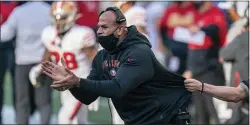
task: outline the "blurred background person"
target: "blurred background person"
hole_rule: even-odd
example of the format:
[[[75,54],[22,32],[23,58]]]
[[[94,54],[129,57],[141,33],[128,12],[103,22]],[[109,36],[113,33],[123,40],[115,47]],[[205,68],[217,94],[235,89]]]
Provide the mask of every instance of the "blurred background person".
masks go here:
[[[221,49],[220,54],[220,61],[223,62],[228,62],[232,64],[231,77],[231,79],[229,85],[230,86],[234,87],[239,85],[242,80],[249,78],[249,52],[248,54],[249,48],[249,17],[248,15],[249,11],[249,7],[244,9],[246,9],[244,12],[246,13],[238,20],[246,20],[241,24],[244,24],[237,27],[239,27],[243,26],[243,27],[239,29],[242,31],[238,31],[237,36],[231,41],[227,41],[229,42],[226,46]],[[233,117],[226,122],[228,124],[244,124],[249,122],[249,103],[241,102],[240,103],[229,105],[233,110],[232,116]],[[244,3],[249,5],[249,2]]]
[[[98,15],[99,15],[100,1],[77,1],[78,14],[82,15],[76,20],[76,24],[84,26],[87,26],[94,29],[95,30],[96,30]]]
[[[148,38],[152,46],[151,50],[152,49],[156,57],[161,64],[166,67],[166,57],[167,49],[166,49],[161,36],[160,27],[160,22],[163,15],[163,13],[168,3],[169,2],[161,2],[157,1],[159,2],[149,2],[146,7],[146,21],[147,25],[146,30],[148,34]]]
[[[227,45],[232,42],[235,37],[241,32],[241,30],[245,29],[247,22],[248,24],[249,2],[245,1],[223,1],[225,2],[221,2],[217,5],[221,8],[225,10],[225,11],[228,15],[228,19],[229,19],[231,23],[228,28],[229,28],[226,38],[226,45]],[[239,82],[238,78],[236,78],[238,75],[239,74],[234,72],[235,68],[232,63],[233,62],[228,61],[224,61],[223,63],[225,74],[226,82],[228,86],[234,86],[235,82],[235,80]]]
[[[48,26],[43,30],[42,37],[42,41],[46,48],[44,55],[43,61],[51,59],[54,63],[61,63],[61,59],[65,60],[65,64],[68,68],[79,76],[83,77],[87,77],[90,69],[90,65],[93,59],[97,52],[95,33],[92,29],[86,26],[75,25],[76,20],[81,16],[78,12],[77,5],[75,2],[53,2],[50,13],[51,15],[52,25]],[[69,91],[61,92],[61,103],[62,105],[59,111],[58,118],[58,124],[88,124],[87,116],[88,114],[88,110],[87,106],[83,104],[72,96],[72,95]],[[38,64],[35,68],[31,70],[31,80],[36,84],[36,79],[41,73],[41,64]],[[96,103],[95,101],[91,104]]]
[[[198,18],[195,23],[188,28],[193,38],[189,42],[188,49],[187,70],[183,73],[184,77],[189,78],[194,78],[200,81],[215,85],[224,85],[225,83],[224,74],[222,66],[219,60],[219,49],[224,45],[227,32],[227,25],[225,17],[223,12],[216,6],[212,2],[208,1],[194,1],[194,5],[198,12]],[[205,94],[201,95],[197,93],[194,93],[195,117],[195,124],[211,124],[212,117],[215,123],[220,123],[216,110],[213,103],[212,97]],[[194,39],[194,35],[197,35],[198,33],[200,39]]]
[[[0,67],[0,114],[1,112],[0,119],[0,124],[2,124],[2,110],[4,102],[4,78],[7,71],[7,70],[10,72],[12,80],[12,103],[15,108],[15,94],[14,87],[15,89],[14,78],[14,66],[15,68],[14,60],[15,62],[14,57],[15,59],[14,50],[15,38],[11,39],[13,40],[8,41],[0,42],[0,58],[2,59]],[[18,4],[18,2],[10,1],[1,1],[0,4],[0,26],[6,21],[11,13]]]
[[[41,116],[41,124],[48,124],[50,120],[51,110],[51,96],[50,79],[44,75],[41,78],[41,86],[38,88],[34,88],[31,84],[29,80],[29,72],[31,68],[41,61],[44,50],[44,46],[42,44],[40,36],[42,31],[50,22],[49,14],[50,6],[48,3],[42,2],[26,2],[16,8],[11,14],[7,20],[1,27],[1,42],[4,42],[10,40],[16,35],[15,60],[16,65],[15,70],[15,82],[16,104],[16,124],[29,124],[29,116],[32,111],[31,107],[35,104],[38,109]]]
[[[121,9],[121,10],[125,16],[126,17],[127,25],[128,27],[132,25],[135,25],[139,32],[146,36],[148,36],[147,32],[146,31],[146,9],[143,7],[139,5],[138,5],[136,1],[129,1],[125,0],[119,1],[119,0],[116,2],[114,2],[114,5]]]
[[[196,11],[192,3],[193,2],[181,1],[174,1],[165,9],[164,14],[161,21],[161,31],[164,43],[165,46],[169,49],[171,53],[171,57],[168,57],[167,66],[169,70],[178,74],[182,75],[186,68],[187,51],[188,51],[186,42],[180,39],[175,38],[174,36],[179,36],[183,34],[180,34],[175,31],[177,28],[184,27],[184,28],[189,26],[193,24],[196,19]]]

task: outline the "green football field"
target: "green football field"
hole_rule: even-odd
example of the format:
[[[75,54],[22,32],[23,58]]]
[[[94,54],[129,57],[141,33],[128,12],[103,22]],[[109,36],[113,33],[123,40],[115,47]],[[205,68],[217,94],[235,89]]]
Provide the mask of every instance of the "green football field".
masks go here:
[[[89,111],[89,116],[88,114],[89,120],[89,122],[94,123],[110,124],[111,122],[111,117],[109,108],[107,98],[101,98],[101,100],[99,110],[100,111],[96,112]],[[4,101],[5,105],[10,106],[12,106],[12,91],[11,78],[9,74],[10,73],[6,73],[6,75],[4,87]],[[55,114],[55,116],[58,112],[60,107],[60,103],[59,92],[54,90],[53,93],[53,100],[53,114]]]

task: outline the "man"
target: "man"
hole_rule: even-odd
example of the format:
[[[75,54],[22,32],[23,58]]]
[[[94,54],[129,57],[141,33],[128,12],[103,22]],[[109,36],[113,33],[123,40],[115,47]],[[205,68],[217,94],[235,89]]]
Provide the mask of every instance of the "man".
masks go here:
[[[248,13],[249,10],[249,2],[248,1],[243,2],[243,1],[234,1],[233,3],[232,1],[225,1],[225,2],[221,2],[220,5],[219,5],[221,8],[226,9],[229,12],[229,18],[232,21],[232,24],[230,26],[226,37],[226,45],[225,45],[225,48],[228,48],[227,45],[230,45],[231,44],[231,42],[235,42],[235,40],[234,40],[238,36],[241,31],[241,30],[246,28],[246,25],[248,23],[249,15]],[[237,81],[237,84],[239,84],[240,80],[239,81],[237,77],[238,76],[238,73],[237,72],[235,72],[236,66],[234,65],[234,62],[237,62],[237,61],[234,61],[234,62],[230,61],[229,62],[225,60],[224,62],[221,58],[221,61],[223,61],[224,71],[225,72],[225,77],[227,81],[227,85],[232,86],[232,85],[234,86],[235,85],[235,81]],[[223,58],[224,52],[226,54],[228,53],[228,51],[224,51],[225,49],[220,50],[220,52],[224,51],[222,55],[219,56]],[[242,42],[246,42],[246,41],[242,41]],[[229,49],[226,49],[226,50],[229,50]],[[249,46],[247,45],[247,47]],[[245,45],[244,47],[246,47]],[[249,50],[247,49],[247,51]],[[245,75],[247,75],[246,73]],[[233,51],[230,51],[233,52]]]
[[[160,31],[160,22],[163,15],[163,13],[168,3],[169,2],[162,2],[156,1],[158,2],[149,2],[147,6],[146,7],[146,16],[147,30],[149,41],[151,42],[152,48],[153,51],[156,57],[160,63],[164,66],[166,66],[166,62],[165,64],[166,58],[166,54],[165,49],[163,43],[162,37]]]
[[[89,72],[90,65],[92,60],[97,52],[96,42],[95,35],[94,31],[90,28],[85,26],[76,25],[75,22],[79,16],[77,13],[77,4],[74,2],[54,2],[51,7],[51,15],[52,25],[46,27],[43,31],[42,36],[42,40],[46,48],[46,51],[44,55],[44,60],[49,60],[50,57],[54,63],[58,63],[60,61],[60,57],[64,59],[66,63],[66,67],[76,74],[78,77],[86,78]],[[58,117],[58,124],[88,124],[87,117],[88,109],[86,105],[82,105],[80,101],[76,100],[69,91],[61,92],[61,101],[62,105],[59,112]],[[32,68],[30,72],[30,80],[34,86],[38,86],[39,84],[37,80],[41,73],[41,64],[39,64]]]
[[[194,24],[195,21],[197,16],[196,11],[194,7],[192,2],[188,1],[174,1],[166,8],[165,9],[162,18],[160,22],[161,37],[163,38],[163,42],[166,47],[171,51],[171,54],[168,54],[169,58],[168,56],[167,66],[169,70],[178,74],[183,74],[186,68],[187,56],[187,50],[188,52],[187,44],[184,40],[176,38],[175,36],[183,36],[183,33],[179,33],[176,31],[180,28],[186,28],[193,24]]]
[[[74,96],[83,103],[88,105],[98,98],[99,96],[111,98],[118,113],[126,124],[165,124],[186,121],[183,117],[179,117],[178,112],[180,110],[180,115],[187,115],[181,111],[181,110],[186,109],[190,98],[190,94],[184,87],[184,77],[177,75],[166,70],[156,59],[151,49],[150,50],[151,45],[145,36],[138,32],[135,26],[126,27],[126,19],[120,10],[116,7],[109,7],[100,14],[98,22],[99,27],[97,33],[99,42],[104,49],[98,52],[93,61],[91,70],[89,76],[85,79],[77,77],[70,71],[66,68],[47,61],[42,63],[43,73],[44,73],[54,79],[56,81],[50,86],[62,92],[68,88]]]
[[[14,66],[15,68],[14,59],[14,39],[11,40],[11,41],[3,43],[0,42],[0,57],[2,60],[1,59],[0,72],[0,113],[2,113],[2,110],[4,102],[4,87],[5,75],[8,69],[11,75],[12,86],[11,93],[12,93],[13,107],[15,107],[15,92],[14,87],[15,89],[14,78]],[[17,5],[17,2],[15,1],[9,2],[11,1],[1,1],[0,4],[0,26],[6,21],[11,13]],[[0,124],[2,124],[2,117],[0,114]]]
[[[38,63],[41,62],[42,56],[44,52],[44,47],[42,44],[40,36],[43,29],[50,23],[49,12],[50,5],[44,2],[27,2],[14,9],[5,23],[1,27],[1,42],[5,42],[12,39],[16,35],[15,60],[15,82],[16,104],[16,124],[28,124],[29,120],[30,112],[32,112],[32,107],[37,106],[40,112],[41,120],[41,124],[48,124],[50,120],[50,116],[52,111],[51,104],[51,90],[48,83],[50,80],[47,76],[43,75],[41,79],[44,79],[40,82],[44,84],[38,88],[33,88],[30,82],[28,77],[30,69]]]

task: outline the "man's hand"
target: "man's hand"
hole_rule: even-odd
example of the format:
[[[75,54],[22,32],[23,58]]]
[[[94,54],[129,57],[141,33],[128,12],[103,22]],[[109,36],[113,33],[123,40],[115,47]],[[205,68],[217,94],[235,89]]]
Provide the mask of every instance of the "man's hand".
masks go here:
[[[183,77],[184,77],[188,79],[192,78],[192,72],[188,70],[183,73]]]
[[[55,82],[51,85],[51,87],[59,91],[63,91],[77,86],[80,84],[80,78],[74,75],[74,73],[70,71],[70,70],[65,67],[65,64],[63,59],[61,59],[63,66],[60,66],[48,61],[42,63],[42,65],[43,73],[47,75],[52,78]]]
[[[192,92],[197,91],[201,91],[202,89],[202,83],[200,81],[193,79],[186,79],[184,82],[185,87],[188,91]]]
[[[53,80],[58,81],[64,79],[69,73],[67,72],[65,67],[64,66],[60,66],[48,61],[46,61],[42,63],[42,72],[53,79]]]
[[[66,77],[61,80],[60,80],[53,82],[54,83],[50,86],[53,88],[59,91],[64,91],[71,88],[76,87],[80,85],[80,78],[74,75],[74,73],[69,70],[66,68],[65,68],[68,74]]]

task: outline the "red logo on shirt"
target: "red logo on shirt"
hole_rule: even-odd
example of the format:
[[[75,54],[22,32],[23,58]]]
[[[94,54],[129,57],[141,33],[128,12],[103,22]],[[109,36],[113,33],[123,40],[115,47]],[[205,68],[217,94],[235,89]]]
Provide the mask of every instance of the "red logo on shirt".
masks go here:
[[[134,61],[134,59],[130,58],[128,58],[127,61],[130,62]]]
[[[116,71],[114,69],[110,70],[110,72],[111,76],[115,76],[116,75]]]

